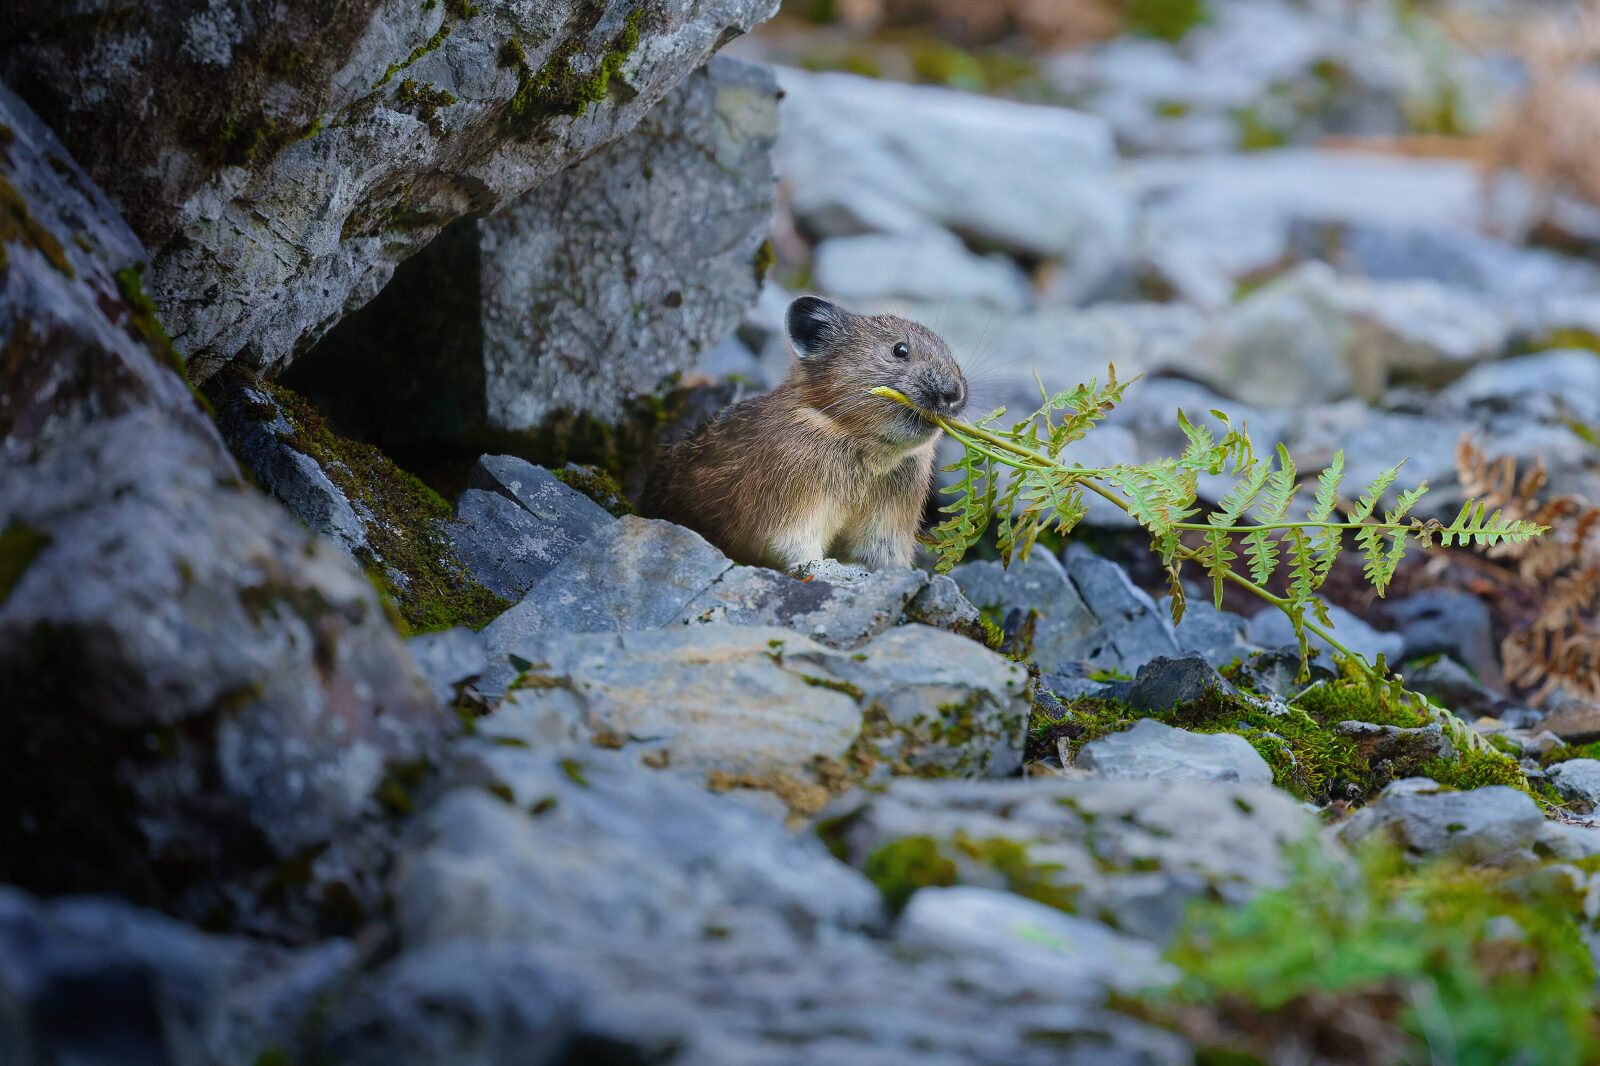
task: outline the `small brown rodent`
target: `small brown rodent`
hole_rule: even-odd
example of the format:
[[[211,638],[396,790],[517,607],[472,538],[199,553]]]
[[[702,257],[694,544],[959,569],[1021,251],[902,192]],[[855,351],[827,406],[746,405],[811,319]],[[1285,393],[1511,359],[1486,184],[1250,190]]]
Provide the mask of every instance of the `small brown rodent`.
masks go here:
[[[927,411],[955,416],[967,402],[966,381],[943,340],[921,325],[892,315],[860,316],[816,297],[800,297],[789,306],[784,323],[796,357],[784,382],[771,392],[729,407],[689,438],[671,448],[655,463],[641,501],[642,513],[692,527],[736,561],[787,569],[829,556],[875,569],[909,564],[932,477],[938,427],[905,406],[869,392],[880,385],[895,388]]]

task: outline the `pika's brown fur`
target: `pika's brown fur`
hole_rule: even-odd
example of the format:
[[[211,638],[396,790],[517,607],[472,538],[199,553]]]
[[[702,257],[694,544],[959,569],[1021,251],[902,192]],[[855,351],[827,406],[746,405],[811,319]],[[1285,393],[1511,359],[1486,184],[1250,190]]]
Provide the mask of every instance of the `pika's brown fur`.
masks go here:
[[[965,407],[966,383],[945,342],[923,326],[896,316],[859,316],[815,297],[802,297],[789,306],[785,327],[798,357],[779,388],[726,409],[690,438],[668,450],[655,466],[640,504],[642,513],[690,526],[738,562],[788,569],[828,556],[876,568],[909,564],[931,479],[939,429],[916,412],[869,391],[884,384],[900,391],[926,410],[954,416]]]

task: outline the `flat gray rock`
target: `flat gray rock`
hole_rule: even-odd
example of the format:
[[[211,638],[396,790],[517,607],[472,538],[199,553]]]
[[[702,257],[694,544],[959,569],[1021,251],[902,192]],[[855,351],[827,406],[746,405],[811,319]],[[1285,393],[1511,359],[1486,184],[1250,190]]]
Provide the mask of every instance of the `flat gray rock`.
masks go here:
[[[905,608],[907,620],[941,628],[967,627],[976,625],[981,614],[962,593],[954,579],[947,574],[933,574],[928,583]]]
[[[708,624],[615,634],[552,633],[520,646],[533,678],[512,689],[496,714],[479,722],[479,732],[541,748],[589,741],[634,748],[657,765],[704,779],[715,774],[744,778],[780,793],[792,782],[811,782],[818,759],[842,761],[853,744],[862,743],[881,771],[1003,776],[1019,766],[1028,709],[1026,671],[983,647],[951,633],[920,626],[897,627],[864,644],[853,654],[838,652],[785,629]]]
[[[911,602],[929,581],[926,573],[910,567],[875,571],[839,569],[836,573],[800,580],[778,571],[757,567],[733,566],[684,608],[681,620],[684,624],[778,625],[795,631],[833,648],[853,648],[899,622]]]
[[[560,528],[578,543],[614,520],[612,515],[587,496],[570,487],[546,468],[511,455],[486,455],[478,459],[468,476],[468,487],[496,492],[517,503],[537,519]]]
[[[501,694],[521,669],[512,661],[532,662],[519,648],[547,632],[610,633],[658,628],[678,620],[687,604],[733,564],[696,533],[670,523],[628,516],[600,529],[532,587],[514,607],[500,615],[481,632],[491,661],[479,689],[490,694]]]
[[[1079,753],[1074,766],[1114,778],[1152,778],[1168,781],[1208,781],[1269,785],[1273,776],[1270,766],[1244,738],[1230,733],[1200,734],[1174,728],[1151,719],[1141,719],[1129,729],[1086,744]]]
[[[1424,858],[1447,855],[1473,862],[1496,861],[1534,845],[1546,824],[1538,805],[1527,794],[1505,786],[1491,786],[1464,792],[1450,792],[1427,787],[1431,782],[1410,779],[1390,785],[1375,803],[1360,810],[1339,827],[1339,834],[1351,844],[1375,833],[1384,833],[1413,856]]]
[[[1547,773],[1551,782],[1563,798],[1575,804],[1580,813],[1587,813],[1600,804],[1600,760],[1588,758],[1578,758],[1557,763],[1547,769]]]

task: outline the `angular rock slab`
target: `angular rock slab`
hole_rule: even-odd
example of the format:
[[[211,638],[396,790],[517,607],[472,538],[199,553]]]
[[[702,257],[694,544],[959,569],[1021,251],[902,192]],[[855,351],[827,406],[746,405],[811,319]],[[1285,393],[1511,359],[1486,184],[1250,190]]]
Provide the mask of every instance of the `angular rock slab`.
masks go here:
[[[261,18],[241,3],[223,2],[197,12],[178,2],[149,3],[116,18],[84,21],[70,2],[29,5],[0,15],[0,39],[16,42],[0,59],[0,77],[35,105],[114,198],[130,208],[135,231],[156,251],[151,289],[198,381],[229,360],[258,371],[282,367],[347,312],[372,299],[400,261],[427,244],[452,219],[487,213],[617,140],[721,44],[773,14],[775,0],[676,0],[644,6],[621,0],[530,5],[505,1],[403,6],[360,0],[332,11],[316,0],[291,0]]]
[[[483,455],[469,473],[468,488],[460,498],[449,531],[457,556],[474,580],[500,595],[514,601],[591,535],[615,519],[593,501],[556,478],[549,470],[511,455]]]
[[[777,86],[769,69],[719,57],[686,78],[626,138],[481,222],[483,347],[489,424],[499,429],[533,429],[555,410],[586,411],[608,422],[623,416],[631,395],[652,392],[669,375],[690,369],[696,356],[727,336],[757,299],[762,278],[756,263],[777,196],[771,149],[778,133]]]
[[[1075,759],[1075,767],[1113,778],[1150,778],[1167,781],[1210,781],[1270,785],[1273,778],[1271,767],[1245,739],[1230,733],[1201,734],[1177,729],[1151,719],[1141,719],[1128,729],[1086,744]]]
[[[0,596],[0,685],[8,704],[0,722],[0,797],[14,816],[0,821],[0,878],[56,891],[108,889],[204,914],[220,903],[206,889],[185,904],[180,893],[316,845],[369,810],[386,762],[424,756],[451,722],[411,663],[370,582],[338,548],[311,535],[262,494],[244,485],[215,428],[190,396],[136,287],[143,256],[137,241],[49,132],[16,98],[0,88],[0,121],[10,133],[0,152],[0,177],[18,198],[11,215],[24,236],[6,243],[0,314],[0,361],[9,369],[0,411],[0,524],[11,576]]]
[[[686,605],[733,564],[695,532],[663,521],[627,516],[603,527],[530,588],[518,604],[495,619],[481,632],[490,660],[479,689],[494,696],[504,692],[526,663],[540,661],[530,657],[524,646],[546,632],[612,633],[659,628],[677,620]]]
[[[1178,648],[1172,632],[1148,595],[1133,585],[1121,568],[1076,545],[1069,547],[1066,566],[1047,551],[1039,550],[1007,569],[997,561],[978,561],[960,565],[950,572],[966,598],[977,607],[991,610],[999,621],[1011,610],[1037,610],[1040,616],[1033,640],[1033,657],[1045,672],[1110,671],[1131,674],[1157,656],[1178,657]]]
[[[1564,799],[1574,802],[1581,814],[1593,810],[1600,801],[1600,760],[1585,758],[1577,758],[1558,763],[1549,768],[1548,773],[1551,782]]]
[[[1384,833],[1412,855],[1425,858],[1448,855],[1475,862],[1496,861],[1530,847],[1540,839],[1546,823],[1538,806],[1528,794],[1505,786],[1490,786],[1463,792],[1440,791],[1427,779],[1409,779],[1389,785],[1376,803],[1358,811],[1339,828],[1340,837],[1353,843],[1375,833]]]
[[[1288,873],[1290,848],[1313,834],[1315,821],[1286,793],[1266,786],[1194,781],[1177,788],[1160,779],[1133,780],[1086,776],[1067,779],[1035,778],[1025,781],[929,782],[898,779],[880,792],[854,792],[829,807],[823,833],[848,861],[859,867],[879,848],[907,838],[930,837],[955,864],[960,884],[1005,888],[1008,876],[982,859],[1000,841],[1019,847],[1032,879],[1073,898],[1076,914],[1114,914],[1119,929],[1162,944],[1177,930],[1187,900],[1212,891],[1237,903],[1261,888],[1281,885]]]
[[[550,634],[520,649],[533,665],[522,687],[514,687],[495,714],[479,722],[479,732],[544,748],[586,741],[637,749],[650,764],[704,778],[720,775],[782,790],[811,779],[820,759],[839,763],[859,743],[855,758],[903,771],[1003,776],[1018,766],[1028,710],[1026,671],[969,640],[922,626],[897,627],[847,655],[780,628],[708,625],[616,634]]]
[[[925,573],[910,567],[799,580],[781,572],[759,567],[735,566],[683,608],[683,624],[773,625],[791,629],[830,647],[849,649],[895,625],[929,580]]]

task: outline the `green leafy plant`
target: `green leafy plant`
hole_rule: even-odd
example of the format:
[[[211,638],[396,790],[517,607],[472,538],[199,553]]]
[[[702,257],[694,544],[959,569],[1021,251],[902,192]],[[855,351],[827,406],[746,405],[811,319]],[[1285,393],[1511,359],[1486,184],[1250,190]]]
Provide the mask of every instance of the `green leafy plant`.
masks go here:
[[[1277,444],[1272,457],[1261,457],[1243,422],[1236,426],[1225,412],[1212,410],[1222,435],[1177,413],[1188,444],[1181,457],[1089,468],[1069,461],[1064,452],[1113,410],[1134,380],[1118,381],[1113,366],[1103,387],[1095,379],[1051,396],[1041,383],[1042,407],[1007,429],[998,428],[1004,407],[972,423],[921,411],[966,448],[962,458],[946,469],[961,474],[957,483],[944,490],[955,498],[940,510],[948,517],[930,531],[941,571],[956,564],[998,516],[997,540],[1002,559],[1024,558],[1046,528],[1064,535],[1086,516],[1086,494],[1098,495],[1125,511],[1147,532],[1169,575],[1173,621],[1180,621],[1187,603],[1179,572],[1186,562],[1202,568],[1211,578],[1219,608],[1225,582],[1241,586],[1284,612],[1294,625],[1303,664],[1309,659],[1308,635],[1316,635],[1376,679],[1386,676],[1385,663],[1368,664],[1334,638],[1325,603],[1317,596],[1350,534],[1364,555],[1366,577],[1382,596],[1411,543],[1484,547],[1524,541],[1545,531],[1533,522],[1507,518],[1470,499],[1450,524],[1410,514],[1427,490],[1426,482],[1399,494],[1393,507],[1378,517],[1379,502],[1398,478],[1400,463],[1379,473],[1354,504],[1340,501],[1345,466],[1342,451],[1321,474],[1305,516],[1292,518],[1300,477],[1285,447]],[[1234,484],[1215,508],[1202,515],[1197,486],[1201,474],[1230,476]],[[1285,594],[1271,592],[1266,583],[1282,570],[1288,573]],[[882,386],[874,393],[915,408],[907,396]]]

